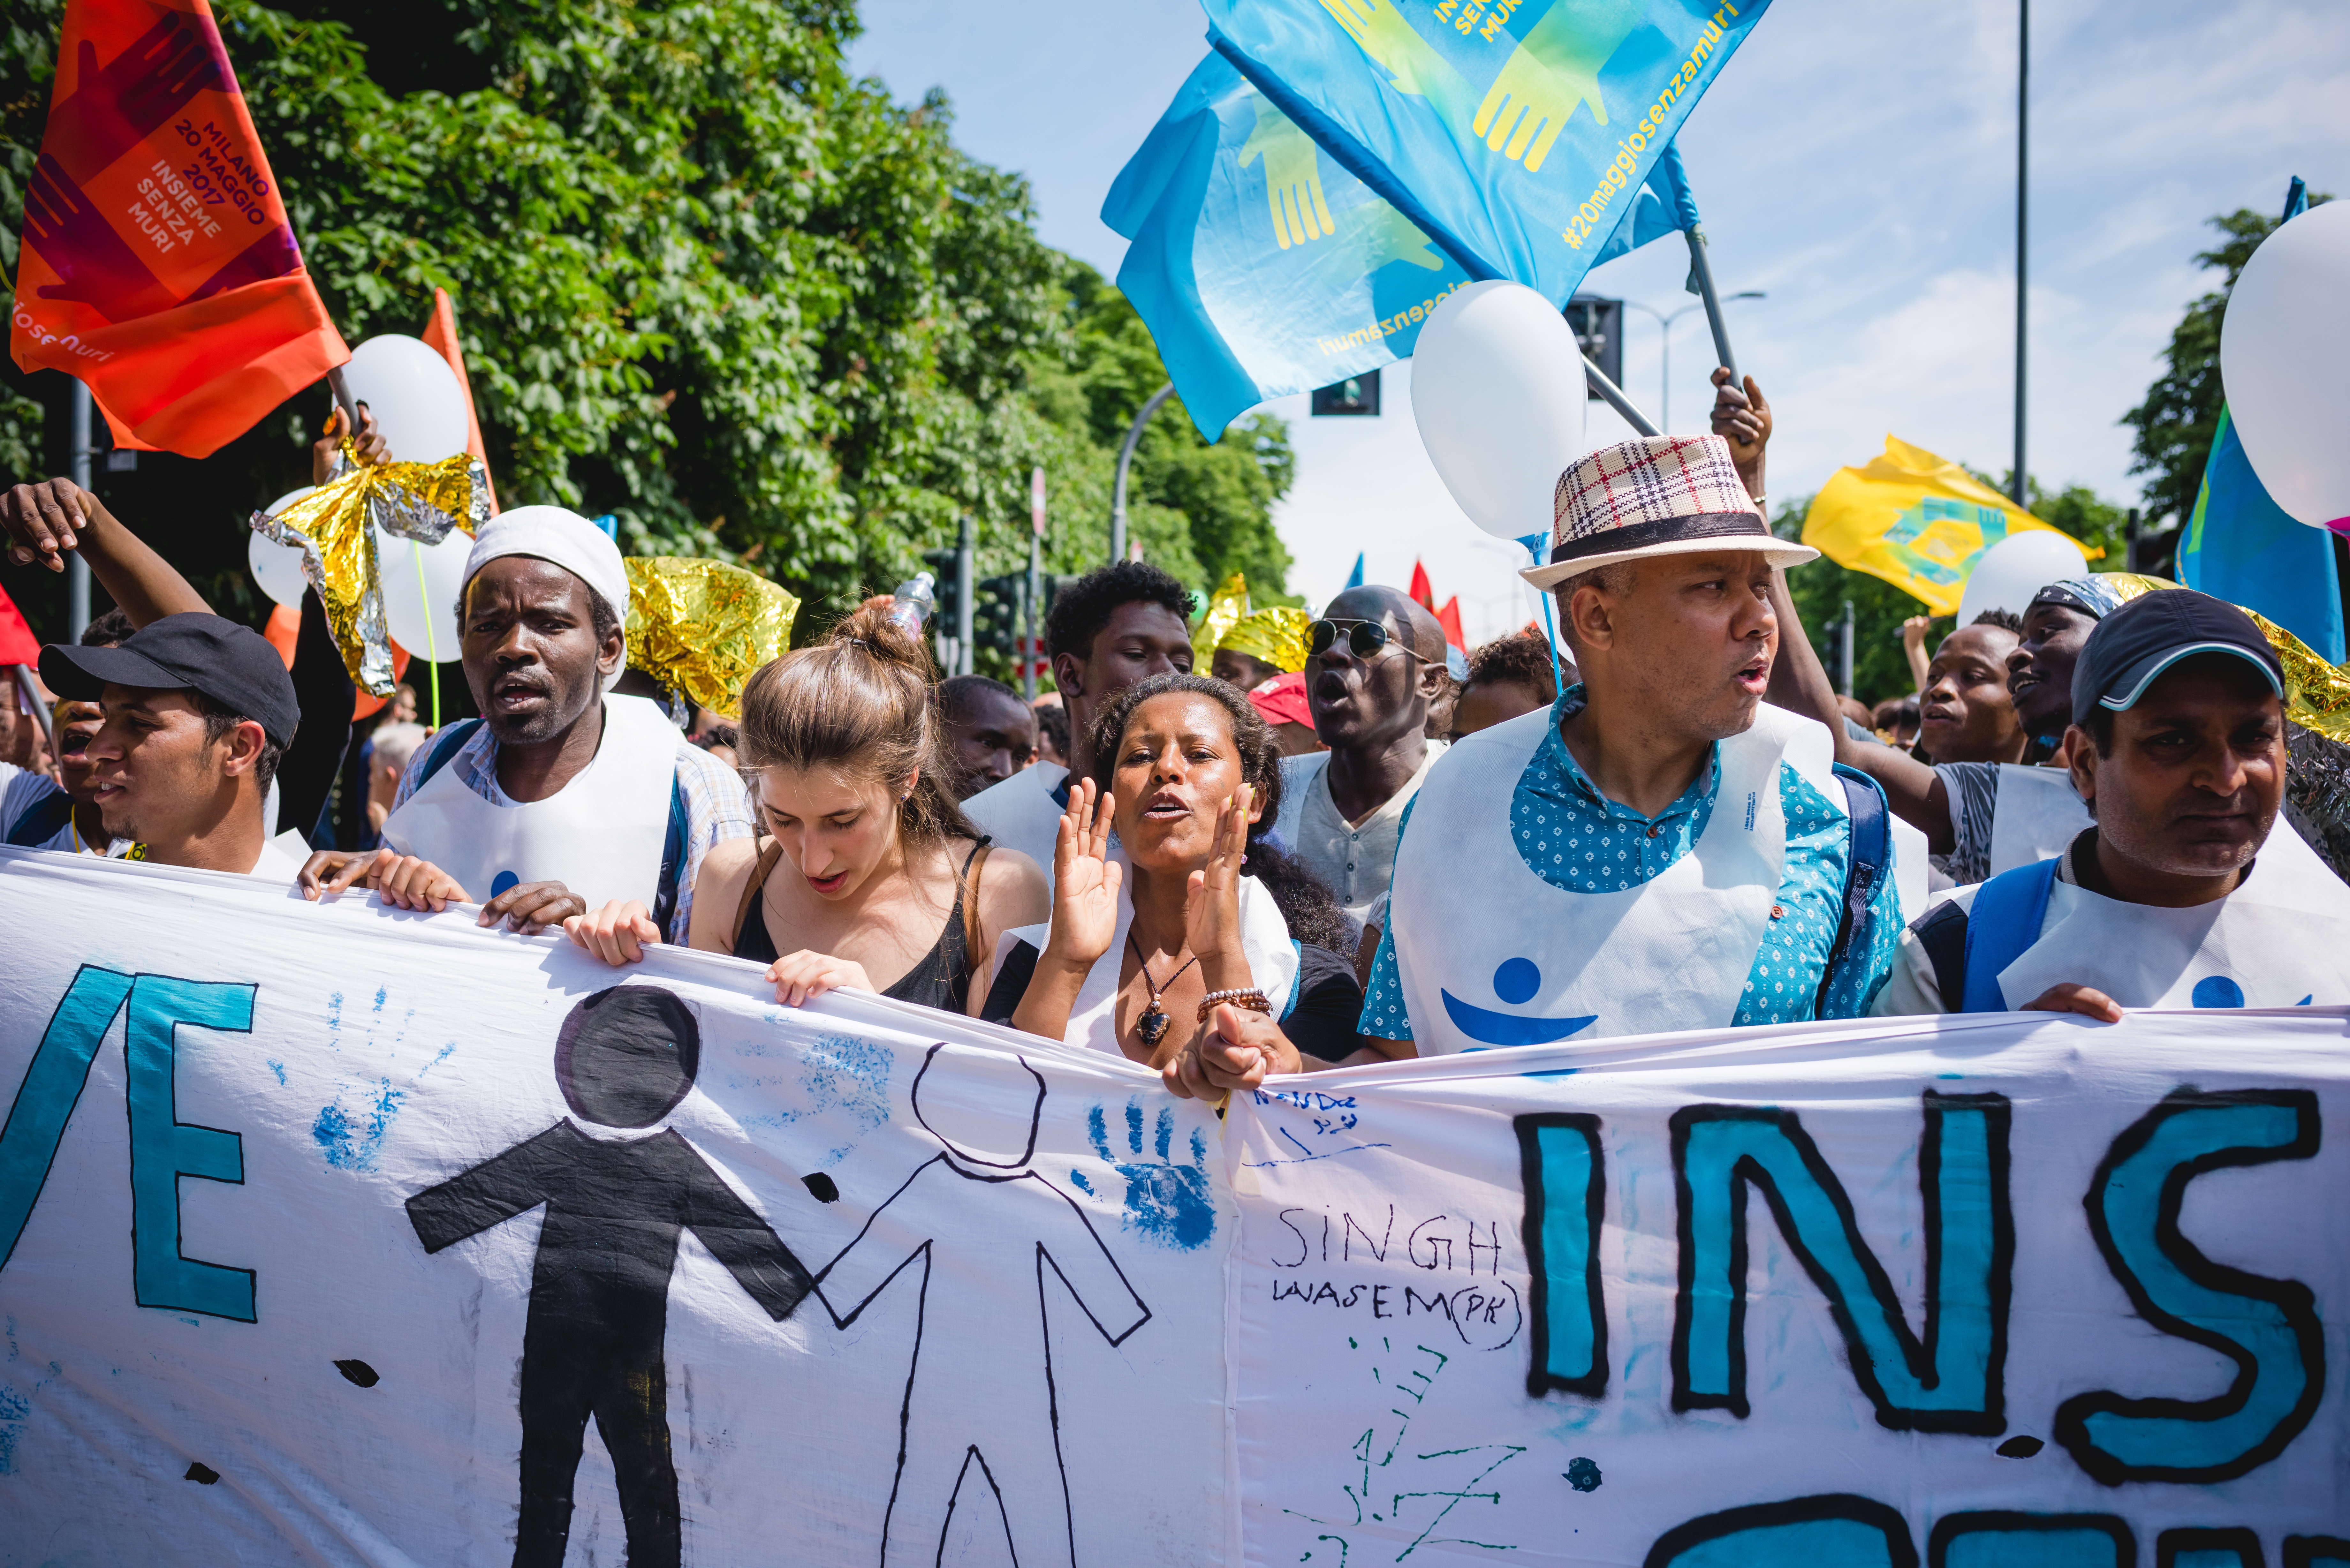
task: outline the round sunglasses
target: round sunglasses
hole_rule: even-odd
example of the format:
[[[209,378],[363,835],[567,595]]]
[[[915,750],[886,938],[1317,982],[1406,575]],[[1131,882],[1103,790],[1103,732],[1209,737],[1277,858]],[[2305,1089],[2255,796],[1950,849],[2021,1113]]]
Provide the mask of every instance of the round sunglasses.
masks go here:
[[[1399,651],[1417,657],[1416,652],[1399,640],[1382,622],[1357,619],[1339,620],[1326,618],[1313,621],[1307,628],[1307,656],[1317,659],[1326,654],[1337,640],[1342,627],[1347,628],[1347,645],[1355,658],[1367,662],[1393,641]]]

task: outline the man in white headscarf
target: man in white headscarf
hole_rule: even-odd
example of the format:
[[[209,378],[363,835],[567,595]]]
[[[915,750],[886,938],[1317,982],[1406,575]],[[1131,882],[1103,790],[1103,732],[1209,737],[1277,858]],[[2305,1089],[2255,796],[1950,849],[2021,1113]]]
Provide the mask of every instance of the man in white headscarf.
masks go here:
[[[501,513],[476,537],[459,601],[460,657],[482,719],[453,723],[415,752],[384,826],[385,857],[412,857],[448,872],[484,909],[480,920],[532,934],[617,899],[640,899],[670,941],[685,941],[695,874],[712,844],[753,834],[741,780],[708,753],[690,744],[655,702],[611,692],[626,666],[627,577],[617,545],[590,521],[557,506],[527,506]],[[367,872],[378,857],[315,857],[304,883],[337,892]]]

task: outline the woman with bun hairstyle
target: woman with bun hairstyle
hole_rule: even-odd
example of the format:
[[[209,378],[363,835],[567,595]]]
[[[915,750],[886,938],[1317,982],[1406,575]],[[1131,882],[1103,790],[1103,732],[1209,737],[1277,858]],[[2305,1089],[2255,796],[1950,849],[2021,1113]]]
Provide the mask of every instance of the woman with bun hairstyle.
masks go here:
[[[823,644],[793,651],[754,671],[743,691],[738,757],[751,791],[757,836],[721,845],[706,857],[696,883],[689,945],[765,962],[778,1002],[796,1006],[834,988],[853,988],[958,1013],[974,1013],[999,933],[1045,919],[1050,906],[1042,869],[1015,851],[993,852],[948,792],[951,775],[930,695],[931,670],[927,652],[874,605],[847,618]],[[565,922],[574,940],[613,964],[635,961],[656,934],[640,906],[630,901]]]
[[[1326,888],[1263,838],[1279,814],[1280,750],[1265,722],[1242,693],[1222,681],[1181,674],[1155,677],[1123,691],[1100,717],[1094,740],[1095,776],[1077,782],[1058,831],[1050,928],[1014,932],[981,1015],[1039,1035],[1113,1053],[1160,1069],[1176,1094],[1211,1096],[1352,1055],[1362,994],[1346,959],[1347,925]]]

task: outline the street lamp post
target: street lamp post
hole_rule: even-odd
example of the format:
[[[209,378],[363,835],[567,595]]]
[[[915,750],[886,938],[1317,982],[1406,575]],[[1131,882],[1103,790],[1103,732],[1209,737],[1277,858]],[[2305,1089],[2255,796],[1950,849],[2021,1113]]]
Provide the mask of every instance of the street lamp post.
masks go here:
[[[1659,322],[1662,341],[1661,368],[1660,424],[1668,434],[1670,429],[1669,406],[1669,335],[1672,325],[1684,317],[1705,308],[1702,302],[1688,305],[1668,316],[1637,301],[1625,300],[1625,307],[1639,309]],[[1763,291],[1747,290],[1726,296],[1727,300],[1757,299],[1767,297]]]
[[[1134,452],[1150,418],[1175,391],[1171,380],[1157,390],[1146,402],[1128,429],[1119,451],[1115,475],[1110,528],[1110,559],[1113,564],[1127,557],[1127,504],[1128,472]]]

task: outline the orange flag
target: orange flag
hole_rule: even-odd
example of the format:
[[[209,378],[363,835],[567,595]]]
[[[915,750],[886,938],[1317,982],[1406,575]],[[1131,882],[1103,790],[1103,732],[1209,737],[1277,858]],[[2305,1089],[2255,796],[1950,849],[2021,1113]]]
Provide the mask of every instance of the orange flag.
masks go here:
[[[1437,613],[1437,618],[1450,645],[1465,652],[1466,649],[1457,595],[1448,600]]]
[[[272,409],[350,357],[306,271],[277,190],[206,0],[68,0],[43,146],[26,190],[23,242],[12,318],[11,352],[20,369],[61,369],[88,385],[120,447],[205,457],[249,429]]]
[[[446,290],[436,286],[433,314],[421,339],[444,358],[454,373],[464,400],[467,417],[467,452],[482,462],[485,476],[488,472],[486,453],[471,393],[469,380],[456,331],[452,300]],[[494,517],[500,511],[493,481],[489,483],[488,508]]]

